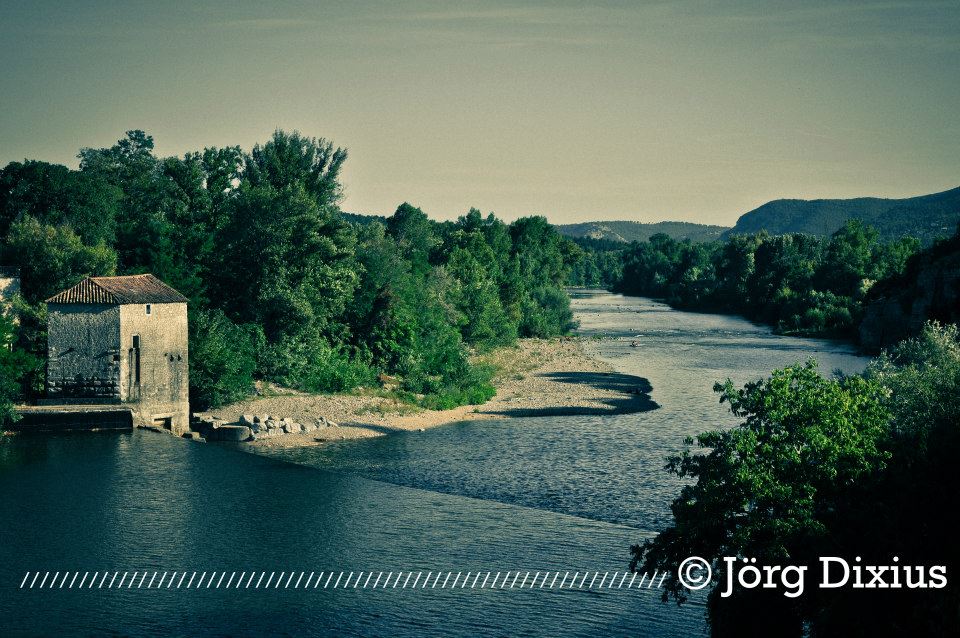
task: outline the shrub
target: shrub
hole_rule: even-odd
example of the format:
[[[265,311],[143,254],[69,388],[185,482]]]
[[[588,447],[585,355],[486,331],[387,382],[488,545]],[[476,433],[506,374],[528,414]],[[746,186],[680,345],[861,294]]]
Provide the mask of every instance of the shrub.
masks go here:
[[[193,312],[190,321],[190,402],[195,409],[205,410],[243,399],[252,391],[257,358],[257,351],[263,339],[260,329],[249,324],[235,325],[219,310]]]
[[[348,391],[363,385],[371,385],[376,382],[377,374],[370,364],[369,357],[361,353],[351,356],[345,349],[333,346],[317,331],[306,331],[301,334],[283,338],[278,342],[265,347],[262,352],[260,369],[263,377],[285,386],[309,392],[337,392]]]
[[[14,325],[10,318],[0,313],[0,425],[12,422],[18,418],[12,407],[15,402],[23,399],[27,390],[25,386],[33,376],[42,369],[42,363],[38,358],[28,353],[13,347],[14,335]]]

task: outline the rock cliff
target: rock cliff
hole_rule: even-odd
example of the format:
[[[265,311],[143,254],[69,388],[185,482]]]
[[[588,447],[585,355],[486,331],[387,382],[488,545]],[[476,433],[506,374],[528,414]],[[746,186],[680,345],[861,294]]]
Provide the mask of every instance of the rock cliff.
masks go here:
[[[942,323],[960,323],[960,234],[950,239],[939,243],[915,256],[901,276],[879,283],[870,291],[859,331],[861,345],[865,350],[875,352],[919,333],[924,323],[929,320],[936,320]]]

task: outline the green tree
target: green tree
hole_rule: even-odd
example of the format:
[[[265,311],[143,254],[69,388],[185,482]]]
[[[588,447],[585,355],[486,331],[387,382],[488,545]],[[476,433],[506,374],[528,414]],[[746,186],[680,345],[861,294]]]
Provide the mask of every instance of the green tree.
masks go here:
[[[396,242],[400,255],[411,264],[414,273],[418,276],[426,274],[430,266],[429,262],[432,252],[439,242],[433,230],[433,225],[423,211],[404,202],[398,207],[394,213],[387,221],[386,229]]]
[[[44,225],[30,216],[13,223],[2,247],[2,259],[4,263],[18,267],[21,275],[21,293],[30,304],[38,303],[60,291],[77,283],[86,276],[103,276],[115,274],[116,254],[106,245],[86,246],[70,227]]]
[[[11,224],[28,216],[36,219],[44,224],[55,226],[66,225],[71,227],[87,245],[112,244],[115,238],[115,222],[120,191],[98,177],[69,169],[65,166],[36,161],[28,160],[23,162],[12,162],[0,171],[0,237],[6,236]]]
[[[154,142],[152,137],[140,130],[133,130],[111,147],[98,149],[84,148],[79,153],[81,173],[111,185],[119,192],[115,249],[118,255],[118,270],[123,273],[148,271],[167,281],[171,279],[167,271],[172,267],[170,236],[173,224],[166,217],[164,207],[164,191],[160,173],[160,163],[153,154]]]
[[[511,342],[516,339],[516,326],[511,324],[501,305],[498,289],[494,280],[480,261],[468,251],[462,248],[458,248],[453,251],[446,265],[447,270],[456,283],[451,291],[453,304],[461,316],[461,333],[465,342],[484,350]],[[493,255],[484,242],[481,254],[485,253],[492,261]]]
[[[251,325],[236,326],[220,311],[195,310],[190,315],[189,335],[190,339],[190,406],[196,410],[206,410],[244,399],[253,389],[258,352],[262,347],[263,337],[258,327]]]
[[[15,328],[11,318],[4,313],[0,313],[0,426],[16,421],[19,417],[13,409],[15,403],[24,399],[29,393],[28,381],[42,366],[41,360],[26,352],[15,347]]]
[[[353,294],[357,279],[353,256],[355,238],[350,227],[337,218],[332,210],[322,207],[299,185],[282,188],[242,186],[235,199],[231,218],[218,237],[219,266],[215,274],[218,303],[237,321],[261,324],[270,343],[305,329],[316,328],[329,338],[339,338],[342,330],[339,320]]]
[[[855,219],[847,222],[833,234],[827,246],[823,260],[817,273],[818,287],[823,290],[829,290],[837,294],[853,297],[861,295],[864,291],[864,281],[874,275],[873,260],[879,237],[879,232],[859,220]]]
[[[633,566],[668,571],[665,594],[683,600],[686,595],[677,577],[677,567],[688,555],[718,559],[725,556],[754,556],[760,564],[790,564],[815,565],[836,519],[848,501],[848,486],[867,479],[884,467],[890,453],[883,448],[890,416],[883,387],[878,381],[857,376],[829,380],[819,375],[813,361],[775,371],[770,378],[751,383],[738,390],[730,380],[714,388],[735,415],[745,420],[731,430],[704,432],[695,439],[703,454],[689,450],[670,458],[666,469],[691,482],[672,504],[674,524],[655,538],[633,548]],[[729,599],[721,598],[716,587],[708,598],[713,635],[788,635],[799,636],[804,615],[798,603],[782,596],[739,591]],[[714,565],[714,580],[721,583],[725,577],[723,563]]]
[[[246,160],[243,178],[250,187],[269,187],[277,191],[300,186],[321,208],[334,206],[342,197],[342,187],[339,181],[339,173],[347,157],[347,151],[322,138],[308,138],[295,131],[291,134],[277,129],[268,143],[255,146]]]

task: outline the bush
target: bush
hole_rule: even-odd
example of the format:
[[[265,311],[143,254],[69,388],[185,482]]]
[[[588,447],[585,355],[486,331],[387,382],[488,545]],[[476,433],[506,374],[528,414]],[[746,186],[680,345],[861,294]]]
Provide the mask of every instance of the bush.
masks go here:
[[[24,386],[42,369],[42,361],[29,353],[13,348],[14,336],[14,325],[10,318],[0,313],[0,426],[17,420],[18,416],[13,409],[14,403],[23,399],[28,389]]]
[[[536,287],[522,303],[522,319],[520,327],[520,335],[527,337],[536,337],[545,338],[565,334],[575,326],[569,298],[564,291],[558,287]]]
[[[243,399],[253,390],[253,375],[256,368],[257,352],[263,340],[261,329],[248,324],[238,325],[231,322],[221,310],[195,312],[191,314],[190,327],[190,402],[194,409],[205,410]]]
[[[377,379],[377,374],[370,364],[368,356],[359,354],[351,357],[344,349],[333,346],[317,331],[307,331],[299,335],[282,338],[278,343],[267,346],[262,352],[260,369],[263,377],[285,386],[309,392],[339,392],[348,391],[363,385],[373,385]]]
[[[496,392],[491,382],[494,368],[484,365],[469,365],[465,374],[456,380],[455,384],[437,387],[432,393],[425,395],[416,402],[423,407],[433,410],[442,410],[449,409],[463,405],[479,405],[492,398]]]

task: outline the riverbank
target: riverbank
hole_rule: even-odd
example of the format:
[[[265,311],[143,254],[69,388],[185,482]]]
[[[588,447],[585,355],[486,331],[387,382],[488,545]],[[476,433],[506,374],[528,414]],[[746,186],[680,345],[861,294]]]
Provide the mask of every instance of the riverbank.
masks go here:
[[[610,366],[589,354],[581,337],[555,339],[521,339],[516,346],[498,349],[482,358],[498,370],[493,379],[497,392],[493,399],[479,406],[470,405],[442,411],[425,410],[372,392],[343,395],[314,395],[283,390],[272,396],[264,396],[230,405],[203,414],[217,417],[226,422],[237,422],[243,414],[265,414],[291,418],[298,423],[308,423],[322,417],[338,425],[307,433],[291,434],[247,443],[251,447],[297,447],[319,445],[329,441],[373,437],[400,431],[415,431],[468,420],[587,414],[601,415],[640,412],[658,407],[649,397],[650,388],[645,379],[615,372]]]

